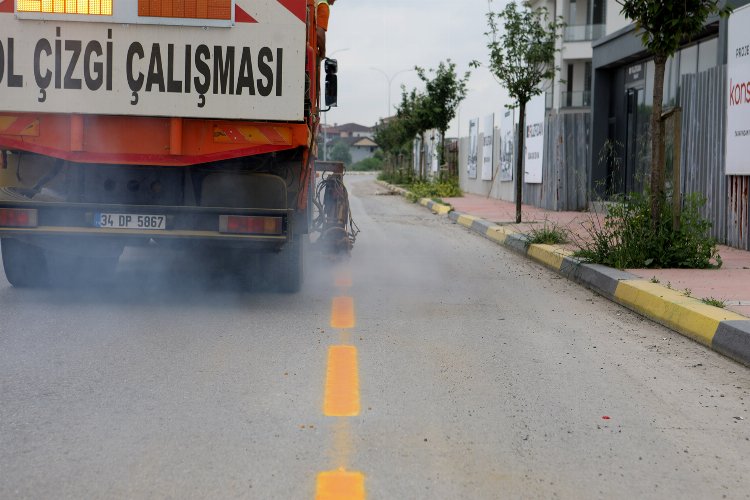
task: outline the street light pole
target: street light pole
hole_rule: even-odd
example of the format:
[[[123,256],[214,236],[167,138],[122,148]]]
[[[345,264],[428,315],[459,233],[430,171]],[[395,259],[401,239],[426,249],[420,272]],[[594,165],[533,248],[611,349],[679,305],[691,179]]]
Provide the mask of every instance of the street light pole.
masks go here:
[[[373,70],[378,72],[384,76],[387,82],[388,88],[387,102],[388,104],[387,112],[384,118],[387,118],[391,113],[391,87],[392,83],[396,76],[408,72],[415,70],[411,68],[398,71],[392,75],[389,76],[385,71],[379,68],[375,67],[369,67]]]

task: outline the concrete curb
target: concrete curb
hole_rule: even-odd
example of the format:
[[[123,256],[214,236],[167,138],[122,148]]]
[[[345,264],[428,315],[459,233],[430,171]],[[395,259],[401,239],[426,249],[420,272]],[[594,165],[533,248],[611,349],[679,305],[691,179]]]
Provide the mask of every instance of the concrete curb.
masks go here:
[[[423,198],[420,204],[439,214],[446,214],[449,219],[484,237],[529,257],[562,275],[595,291],[601,295],[702,344],[750,368],[750,319],[730,311],[705,304],[699,300],[626,272],[600,265],[587,263],[572,256],[572,252],[552,245],[529,244],[525,235],[475,216],[454,211],[448,207]],[[407,197],[411,192],[377,180],[380,185]]]

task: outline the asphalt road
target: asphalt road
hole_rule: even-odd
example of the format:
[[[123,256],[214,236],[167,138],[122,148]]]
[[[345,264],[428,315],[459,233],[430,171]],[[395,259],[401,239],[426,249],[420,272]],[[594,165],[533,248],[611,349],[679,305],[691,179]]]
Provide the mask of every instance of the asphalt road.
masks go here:
[[[367,177],[353,175],[349,181],[355,218],[362,231],[350,261],[331,262],[309,251],[303,292],[293,295],[241,291],[229,276],[218,276],[199,263],[162,252],[128,251],[121,260],[115,284],[92,289],[15,290],[0,276],[0,498],[106,498],[401,499],[597,498],[750,498],[750,370],[633,314],[519,256],[397,197],[388,196]]]

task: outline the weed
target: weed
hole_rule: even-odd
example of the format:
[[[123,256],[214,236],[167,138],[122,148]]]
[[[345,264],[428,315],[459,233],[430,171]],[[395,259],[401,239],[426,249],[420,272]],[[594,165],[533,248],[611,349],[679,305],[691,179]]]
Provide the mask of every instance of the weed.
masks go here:
[[[666,284],[666,288],[668,288],[668,289],[672,290],[672,286],[671,282],[668,281]]]
[[[711,297],[707,297],[709,298],[702,298],[701,301],[706,304],[709,305],[720,308],[724,309],[726,305],[725,301]]]
[[[567,243],[568,231],[553,222],[548,225],[548,221],[546,219],[542,228],[531,227],[527,235],[526,246],[533,244],[546,244],[550,245]]]
[[[653,276],[650,280],[650,282],[656,284],[660,283],[660,280],[655,276]]]
[[[656,268],[711,268],[713,258],[719,266],[722,260],[718,256],[715,240],[709,236],[710,222],[701,216],[700,211],[706,199],[695,194],[686,196],[678,224],[674,226],[671,200],[666,197],[662,199],[661,218],[654,227],[652,223],[649,197],[642,194],[633,194],[619,199],[609,205],[603,222],[597,217],[593,217],[583,226],[590,238],[579,238],[576,255],[592,262],[620,269],[649,267]]]
[[[686,288],[683,293],[686,297],[692,297],[692,290],[690,288]]]

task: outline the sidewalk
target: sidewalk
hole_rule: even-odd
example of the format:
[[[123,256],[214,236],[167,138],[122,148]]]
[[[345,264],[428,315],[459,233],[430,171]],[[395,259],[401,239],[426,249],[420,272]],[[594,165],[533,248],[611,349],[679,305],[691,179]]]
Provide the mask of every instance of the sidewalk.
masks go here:
[[[712,298],[724,301],[727,309],[750,318],[750,252],[720,245],[718,249],[724,265],[719,269],[698,270],[694,269],[629,269],[625,271],[650,281],[654,276],[662,285],[668,286],[677,291],[689,291],[691,296],[699,299]],[[544,220],[556,224],[580,236],[585,235],[580,223],[587,221],[594,214],[578,212],[556,212],[525,205],[522,208],[522,224],[515,224],[515,203],[493,199],[471,194],[466,194],[459,198],[445,198],[444,202],[453,206],[456,211],[465,214],[476,216],[515,231],[527,233],[531,227],[543,227]],[[574,250],[576,245],[568,244],[566,248]]]
[[[581,225],[596,214],[576,212],[554,212],[527,206],[522,207],[523,224],[515,224],[515,204],[469,194],[463,197],[443,199],[443,203],[450,203],[453,207],[424,198],[419,200],[420,204],[479,235],[527,256],[567,278],[582,284],[603,296],[628,308],[739,362],[750,368],[750,266],[750,253],[723,246],[718,248],[724,263],[721,269],[702,270],[654,269],[619,270],[582,261],[574,256],[575,244],[559,245],[530,244],[525,235],[531,227],[542,227],[545,222],[564,227],[581,237],[586,234]],[[403,196],[411,195],[407,190],[376,180],[380,185]],[[710,298],[724,300],[725,307],[717,307],[700,300]]]

